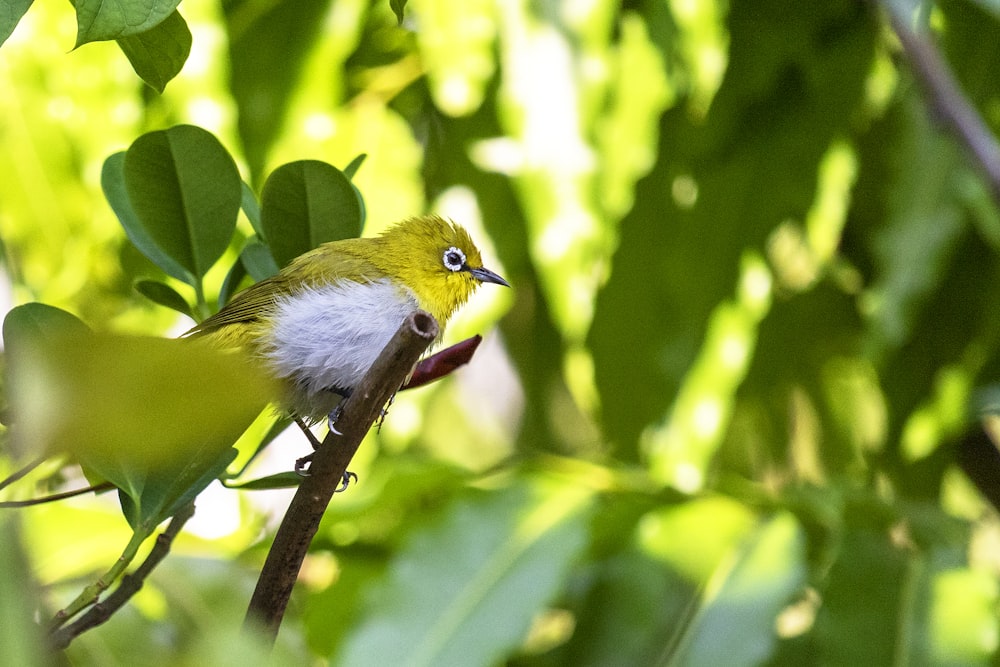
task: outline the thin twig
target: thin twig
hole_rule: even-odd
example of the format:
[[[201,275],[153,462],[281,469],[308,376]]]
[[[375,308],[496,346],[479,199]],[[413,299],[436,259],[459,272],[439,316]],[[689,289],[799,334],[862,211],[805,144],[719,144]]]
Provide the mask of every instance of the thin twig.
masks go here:
[[[0,509],[11,508],[19,508],[43,504],[62,500],[93,492],[97,493],[115,488],[113,484],[109,482],[104,482],[99,484],[40,497],[28,499],[20,501],[6,501],[0,502]]]
[[[53,649],[60,650],[66,648],[73,639],[87,630],[103,623],[141,589],[145,580],[153,570],[169,553],[172,542],[183,526],[194,515],[194,502],[187,505],[174,515],[164,532],[157,536],[154,546],[142,564],[133,572],[124,576],[116,589],[104,600],[94,605],[75,621],[50,633],[50,643]]]
[[[966,147],[987,177],[995,199],[1000,202],[1000,145],[981,116],[964,94],[944,58],[929,37],[917,34],[910,26],[908,19],[899,9],[899,2],[892,0],[877,0],[877,4],[883,8],[910,64],[914,74],[923,87],[929,103],[939,119],[949,131]]]
[[[340,434],[331,431],[314,453],[308,476],[303,478],[279,528],[267,557],[250,603],[244,624],[244,631],[258,631],[262,627],[272,644],[276,637],[290,596],[306,553],[332,495],[340,485],[348,465],[366,434],[391,396],[397,391],[421,355],[438,334],[438,324],[429,314],[419,311],[406,319],[360,384],[345,402],[336,426]]]

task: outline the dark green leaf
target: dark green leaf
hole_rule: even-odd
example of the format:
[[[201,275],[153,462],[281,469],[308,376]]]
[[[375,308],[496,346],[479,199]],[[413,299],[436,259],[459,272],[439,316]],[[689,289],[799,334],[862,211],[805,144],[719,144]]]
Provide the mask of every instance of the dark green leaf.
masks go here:
[[[815,635],[818,648],[828,664],[849,665],[898,664],[900,658],[908,653],[909,647],[903,634],[904,622],[912,611],[911,605],[915,603],[909,584],[913,572],[907,562],[911,559],[906,552],[891,543],[887,532],[860,529],[855,525],[844,535],[838,558],[828,575],[826,587],[820,590],[823,603],[816,618]]]
[[[148,133],[136,140],[126,153],[124,164],[125,185],[136,216],[156,244],[178,263],[197,278],[201,279],[227,247],[234,232],[241,199],[241,180],[233,159],[213,135],[195,126],[181,125],[167,130]]]
[[[193,318],[193,314],[190,306],[184,298],[172,287],[164,283],[153,280],[139,280],[134,284],[134,288],[141,294],[158,304],[172,309],[183,314]]]
[[[367,154],[361,153],[352,160],[342,171],[345,176],[349,179],[353,179],[362,164],[367,157]]]
[[[273,171],[264,186],[262,196],[262,224],[272,255],[279,266],[284,266],[294,258],[325,242],[357,237],[361,234],[362,213],[355,187],[343,173],[328,163],[312,160],[305,160],[286,164]]]
[[[220,452],[211,446],[192,452],[190,457],[183,461],[178,461],[178,466],[159,469],[147,475],[137,470],[126,470],[130,483],[128,487],[119,487],[123,512],[133,529],[151,529],[177,512],[180,508],[193,500],[213,481],[222,475],[238,453],[235,448],[228,448]]]
[[[0,6],[0,46],[4,43],[16,27],[18,23],[31,5],[33,0],[5,0]]]
[[[240,259],[249,275],[256,281],[264,280],[278,273],[279,268],[271,254],[271,250],[257,238],[251,238],[241,252]]]
[[[399,25],[402,25],[404,18],[404,10],[407,0],[390,0],[390,6],[397,19]]]
[[[76,0],[74,4],[77,16],[77,32],[76,47],[95,41],[117,39],[144,32],[154,27],[164,20],[175,10],[181,0]]]
[[[149,86],[162,93],[169,81],[179,74],[190,53],[192,38],[189,28],[179,12],[175,10],[159,24],[145,31],[117,39],[118,46],[130,61],[134,70]]]
[[[104,163],[101,176],[101,185],[105,196],[132,244],[149,259],[167,274],[192,286],[197,282],[192,275],[158,246],[133,210],[125,184],[124,166],[126,153],[122,151],[109,156]]]
[[[242,281],[248,274],[241,257],[234,262],[234,263],[227,274],[220,289],[218,300],[218,305],[220,309],[231,300],[232,296],[237,292]]]
[[[245,482],[237,483],[228,483],[225,485],[229,488],[249,490],[264,490],[290,488],[296,487],[301,483],[302,477],[299,473],[291,472],[286,472],[278,473]]]

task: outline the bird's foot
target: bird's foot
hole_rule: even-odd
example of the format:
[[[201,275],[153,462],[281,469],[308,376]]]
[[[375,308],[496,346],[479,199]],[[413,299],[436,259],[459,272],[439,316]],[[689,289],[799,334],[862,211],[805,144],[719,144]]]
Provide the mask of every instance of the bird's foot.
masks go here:
[[[331,432],[339,436],[344,435],[336,428],[335,424],[342,414],[343,410],[342,407],[342,403],[339,403],[328,415],[328,427]]]
[[[394,401],[395,393],[393,393],[386,404],[381,410],[379,416],[376,420],[375,427],[376,425],[376,431],[380,433],[381,428],[390,408]]]
[[[294,469],[297,474],[302,477],[307,477],[311,475],[310,467],[313,457],[313,453],[298,459],[295,464]],[[351,481],[358,482],[358,475],[350,471],[345,471],[342,476],[340,485],[333,492],[338,493],[345,491],[349,486]]]

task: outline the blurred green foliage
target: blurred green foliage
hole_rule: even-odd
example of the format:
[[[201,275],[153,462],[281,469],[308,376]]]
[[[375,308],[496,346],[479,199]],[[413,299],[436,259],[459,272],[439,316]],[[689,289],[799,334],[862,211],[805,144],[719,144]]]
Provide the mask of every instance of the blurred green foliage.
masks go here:
[[[956,465],[956,442],[969,428],[972,393],[1000,377],[1000,215],[987,187],[958,145],[941,133],[874,4],[848,0],[804,4],[790,0],[537,2],[340,0],[308,3],[231,0],[179,6],[193,39],[182,70],[159,94],[144,85],[114,44],[95,42],[66,53],[78,40],[72,6],[13,4],[0,29],[17,24],[0,53],[0,228],[10,306],[37,300],[70,311],[99,331],[175,335],[189,326],[161,304],[208,306],[244,277],[226,273],[236,264],[257,279],[270,270],[262,245],[244,242],[275,223],[232,189],[224,208],[237,226],[214,250],[218,265],[149,263],[116,222],[128,160],[118,155],[143,134],[186,124],[208,129],[235,158],[241,178],[267,203],[266,179],[279,165],[310,159],[341,166],[368,154],[351,181],[365,197],[366,235],[399,218],[430,210],[462,220],[514,290],[479,294],[449,329],[449,342],[484,330],[487,338],[472,364],[441,384],[399,396],[380,433],[371,434],[352,465],[361,482],[335,498],[314,541],[280,638],[275,660],[345,664],[990,664],[1000,648],[1000,520]],[[282,504],[269,492],[237,492],[212,486],[199,498],[196,519],[140,595],[107,624],[76,639],[67,654],[74,664],[266,663],[266,657],[236,629]],[[25,608],[57,609],[119,555],[128,534],[116,503],[99,497],[0,514],[0,554],[26,584],[0,596],[1,627],[24,627]],[[944,0],[908,4],[941,46],[969,96],[994,128],[1000,127],[1000,19],[994,2]],[[81,481],[52,463],[2,494],[13,500]],[[308,445],[293,436],[278,440],[247,472],[256,476],[287,469]],[[279,176],[273,187],[314,198],[311,161]],[[272,424],[262,417],[237,444],[239,468]],[[15,646],[22,665],[45,655],[20,631]],[[334,207],[356,205],[347,188],[329,195]],[[0,473],[17,465],[6,434]],[[234,188],[231,167],[211,167]]]

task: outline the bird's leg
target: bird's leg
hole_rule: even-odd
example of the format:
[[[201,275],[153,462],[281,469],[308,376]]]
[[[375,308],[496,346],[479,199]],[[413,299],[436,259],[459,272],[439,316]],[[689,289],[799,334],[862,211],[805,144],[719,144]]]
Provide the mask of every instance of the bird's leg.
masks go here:
[[[306,436],[312,446],[313,450],[318,449],[321,443],[312,432],[306,423],[301,417],[295,416],[294,420]]]
[[[313,458],[313,452],[296,460],[294,471],[301,476],[306,476],[310,475],[309,466]],[[341,401],[328,415],[328,426],[330,431],[338,436],[343,434],[334,427],[336,422],[342,414],[342,406],[346,396]],[[320,442],[300,417],[295,417],[294,420],[306,436],[312,446],[313,450],[317,450],[321,446]],[[335,493],[345,491],[352,480],[356,482],[359,477],[351,471],[344,471],[341,482]]]
[[[393,393],[386,404],[382,409],[378,418],[376,422],[376,429],[380,434],[381,427],[388,413],[389,409],[393,403],[396,394]]]

